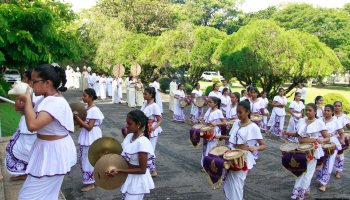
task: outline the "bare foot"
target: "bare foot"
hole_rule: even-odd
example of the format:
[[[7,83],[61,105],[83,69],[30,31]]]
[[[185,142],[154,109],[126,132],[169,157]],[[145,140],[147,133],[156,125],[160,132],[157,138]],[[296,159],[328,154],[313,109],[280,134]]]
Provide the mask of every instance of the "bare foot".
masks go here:
[[[83,192],[88,192],[94,189],[95,188],[94,184],[91,184],[87,185],[80,190]]]
[[[321,185],[323,186],[319,187],[319,190],[325,192],[326,190],[326,186],[325,185]]]
[[[156,171],[153,171],[151,174],[152,177],[156,177],[158,175]]]
[[[25,180],[27,177],[26,173],[25,175],[13,176],[9,179],[12,181],[14,181]]]
[[[336,172],[335,177],[338,179],[342,178],[341,177],[340,173],[338,172]]]

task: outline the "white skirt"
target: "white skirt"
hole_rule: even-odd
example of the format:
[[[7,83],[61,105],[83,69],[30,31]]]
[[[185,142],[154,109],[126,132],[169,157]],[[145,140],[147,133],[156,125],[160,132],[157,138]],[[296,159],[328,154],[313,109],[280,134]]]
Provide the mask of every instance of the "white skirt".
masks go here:
[[[243,199],[244,185],[245,180],[247,175],[247,171],[228,171],[223,184],[223,189],[227,200],[241,200]]]
[[[83,128],[82,128],[80,133],[79,135],[78,142],[80,145],[89,146],[96,140],[102,137],[102,132],[99,126],[95,126],[90,132]]]
[[[70,135],[68,135],[62,139],[49,141],[37,138],[33,146],[27,168],[26,173],[32,176],[37,177],[51,176],[58,175],[63,175],[70,172],[72,166],[76,165],[77,159],[77,155],[75,146],[73,141]]]
[[[151,176],[148,167],[145,174],[128,174],[127,178],[125,182],[121,187],[121,193],[126,193],[131,195],[148,194],[150,193],[150,190],[155,188],[153,180]]]
[[[19,194],[18,200],[57,200],[59,196],[59,192],[64,178],[64,175],[58,175],[50,177],[43,177],[39,178],[33,177],[29,175],[26,179],[23,185]]]

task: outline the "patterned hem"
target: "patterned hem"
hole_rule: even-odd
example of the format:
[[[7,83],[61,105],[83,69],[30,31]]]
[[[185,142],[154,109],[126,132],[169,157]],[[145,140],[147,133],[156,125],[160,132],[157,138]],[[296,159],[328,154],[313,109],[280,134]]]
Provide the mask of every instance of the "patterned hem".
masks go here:
[[[341,157],[337,156],[335,160],[334,166],[335,170],[335,171],[340,172],[342,172],[344,167],[344,161],[345,159]]]
[[[280,128],[280,116],[276,115],[275,118],[275,123],[273,127],[271,132],[277,136],[281,136],[282,134]]]
[[[20,135],[20,133],[18,130],[13,137],[10,140],[7,146],[6,147],[6,166],[9,172],[15,173],[20,175],[21,174],[25,174],[25,172],[27,168],[28,163],[19,159],[16,158],[13,153],[13,148]]]
[[[183,115],[175,115],[174,113],[173,118],[173,120],[177,121],[181,121],[181,122],[185,121],[185,116]]]
[[[87,172],[83,171],[82,174],[82,180],[83,184],[91,184],[95,182],[94,175],[94,173],[92,172]]]
[[[300,187],[296,187],[298,188],[294,188],[292,194],[292,199],[297,199],[298,197],[300,198],[304,198],[306,191],[306,190]],[[293,198],[294,197],[296,198]]]
[[[326,157],[323,162],[322,168],[317,170],[316,171],[316,179],[323,185],[327,185],[328,181],[329,183],[330,178],[330,174],[328,173],[329,169],[329,157]]]

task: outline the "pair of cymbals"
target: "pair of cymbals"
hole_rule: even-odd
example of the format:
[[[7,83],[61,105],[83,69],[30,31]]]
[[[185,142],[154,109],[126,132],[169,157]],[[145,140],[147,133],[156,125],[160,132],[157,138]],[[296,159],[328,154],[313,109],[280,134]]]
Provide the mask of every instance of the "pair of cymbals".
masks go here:
[[[128,167],[127,163],[120,154],[122,153],[122,147],[120,143],[116,140],[110,137],[102,137],[92,143],[89,149],[88,154],[89,161],[94,168],[94,176],[96,185],[102,188],[107,190],[111,190],[119,188],[125,181],[127,177],[127,174],[123,173],[118,174],[114,176],[110,176],[106,175],[106,172],[114,168],[119,169],[127,169]]]

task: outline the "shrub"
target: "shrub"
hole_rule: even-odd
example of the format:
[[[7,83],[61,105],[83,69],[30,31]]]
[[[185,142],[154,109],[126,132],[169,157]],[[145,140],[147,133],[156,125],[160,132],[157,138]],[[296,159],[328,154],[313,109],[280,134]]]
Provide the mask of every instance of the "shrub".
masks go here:
[[[161,78],[160,81],[160,89],[163,90],[161,91],[165,93],[168,89],[169,91],[171,79],[167,77],[163,77],[165,78]]]
[[[208,96],[211,91],[213,91],[213,85],[211,85],[207,87],[204,94],[206,96]]]
[[[341,101],[343,106],[343,112],[347,114],[349,114],[350,112],[350,105],[346,98],[343,95],[335,93],[329,93],[323,96],[324,101],[324,105],[329,104],[334,105],[332,104],[336,101]]]
[[[219,77],[213,77],[212,80],[213,83],[221,83],[221,81]]]
[[[193,89],[193,86],[191,84],[187,83],[186,82],[185,87],[184,89],[186,94],[190,95]]]
[[[0,80],[0,95],[3,96],[7,97],[7,94],[8,92],[11,88],[11,84],[6,82],[5,80]]]
[[[7,95],[7,94],[1,85],[0,86],[0,96],[6,97]]]

